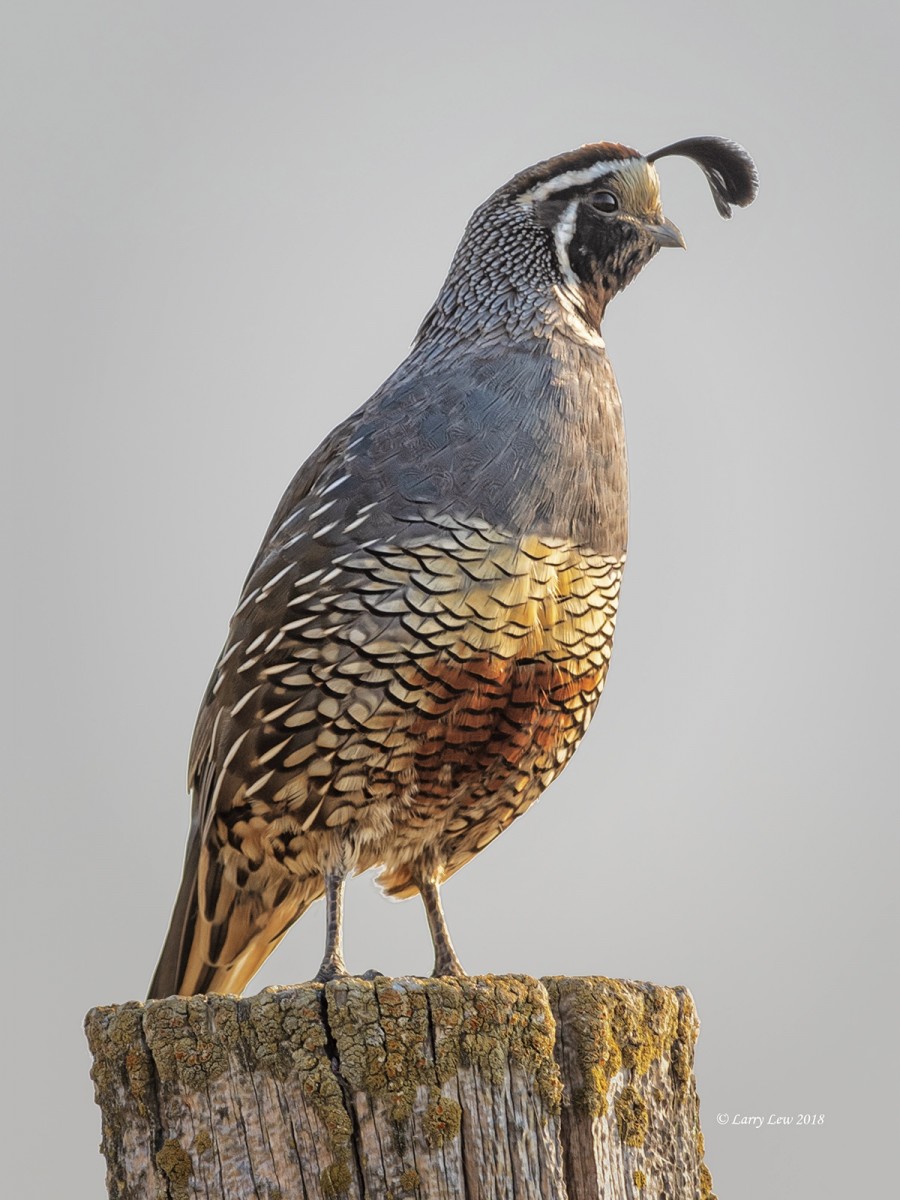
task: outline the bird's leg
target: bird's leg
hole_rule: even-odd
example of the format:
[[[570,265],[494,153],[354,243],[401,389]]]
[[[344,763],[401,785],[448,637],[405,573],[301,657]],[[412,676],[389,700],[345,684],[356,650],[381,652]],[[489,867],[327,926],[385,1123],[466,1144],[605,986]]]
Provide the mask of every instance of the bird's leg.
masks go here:
[[[323,983],[335,978],[348,976],[343,957],[342,927],[343,923],[343,896],[345,875],[334,872],[328,872],[324,875],[326,907],[326,937],[325,954],[314,981]]]
[[[447,926],[441,903],[438,885],[434,879],[419,881],[419,888],[425,908],[435,952],[434,976],[451,976],[464,977],[465,973],[454,950]]]

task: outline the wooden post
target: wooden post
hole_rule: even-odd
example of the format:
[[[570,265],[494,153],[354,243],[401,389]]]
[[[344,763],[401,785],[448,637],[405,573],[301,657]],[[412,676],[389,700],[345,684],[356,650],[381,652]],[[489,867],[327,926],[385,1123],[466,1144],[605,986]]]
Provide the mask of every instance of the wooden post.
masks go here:
[[[344,1197],[354,1200],[581,1200],[714,1200],[703,1151],[692,1065],[698,1022],[687,990],[599,978],[550,978],[540,982],[520,975],[461,979],[356,979],[272,989],[247,999],[215,995],[96,1008],[86,1018],[112,1200],[321,1200]]]

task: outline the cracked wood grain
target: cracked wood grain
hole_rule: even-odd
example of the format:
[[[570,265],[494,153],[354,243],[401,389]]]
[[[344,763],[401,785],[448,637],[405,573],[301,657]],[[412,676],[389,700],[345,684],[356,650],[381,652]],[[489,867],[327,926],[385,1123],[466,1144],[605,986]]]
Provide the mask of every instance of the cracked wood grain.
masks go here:
[[[522,975],[458,979],[354,979],[273,989],[247,999],[215,995],[95,1008],[86,1017],[110,1196],[118,1200],[301,1200],[404,1200],[546,1200],[634,1200],[663,1194],[685,1200],[713,1200],[703,1154],[692,1068],[697,1019],[687,991],[599,978],[533,980]]]

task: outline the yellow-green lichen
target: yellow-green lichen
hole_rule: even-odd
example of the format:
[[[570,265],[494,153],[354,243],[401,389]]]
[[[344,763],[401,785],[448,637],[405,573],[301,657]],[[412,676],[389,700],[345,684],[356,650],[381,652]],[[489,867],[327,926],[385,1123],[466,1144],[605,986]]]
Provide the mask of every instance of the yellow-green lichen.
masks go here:
[[[94,1010],[87,1016],[86,1029],[95,1060],[96,1099],[105,1113],[117,1112],[116,1090],[124,1083],[145,1112],[158,1083],[190,1091],[202,1091],[231,1069],[267,1072],[279,1080],[297,1079],[312,1108],[324,1125],[336,1163],[348,1159],[353,1126],[331,1064],[329,1034],[324,1018],[324,993],[320,984],[301,987],[272,989],[249,999],[215,995],[180,998]],[[198,1154],[203,1152],[209,1131],[201,1131],[194,1146]],[[110,1127],[106,1141],[114,1145],[119,1130]]]
[[[701,1163],[699,1170],[700,1194],[700,1200],[717,1200],[712,1190],[712,1179],[710,1170],[705,1163]]]
[[[678,1096],[683,1099],[690,1083],[693,1071],[694,1048],[699,1030],[699,1022],[692,998],[686,989],[678,989],[680,1002],[676,1034],[671,1050],[671,1063]]]
[[[351,1089],[382,1098],[394,1122],[401,1122],[410,1117],[417,1087],[434,1082],[434,1074],[426,1052],[429,1036],[428,1007],[425,989],[380,978],[373,981],[338,980],[326,988],[328,1022],[338,1051],[342,1075]]]
[[[174,1084],[191,1091],[200,1091],[227,1071],[230,1045],[237,1041],[236,1000],[230,997],[212,996],[172,997],[148,1003],[144,1011],[143,1029],[160,1081],[164,1084]]]
[[[211,1149],[213,1145],[213,1141],[209,1131],[202,1127],[198,1132],[194,1140],[194,1149],[198,1156],[201,1155]]]
[[[621,1070],[630,1070],[636,1078],[645,1075],[653,1062],[666,1058],[670,1060],[679,1096],[683,1098],[691,1073],[697,1024],[692,1002],[685,989],[673,989],[642,983],[592,977],[584,978],[550,978],[544,980],[557,1021],[564,1025],[563,1039],[573,1051],[581,1081],[573,1086],[572,1105],[594,1117],[607,1111],[607,1098],[611,1081]]]
[[[94,1061],[91,1074],[95,1084],[97,1102],[105,1113],[111,1113],[119,1107],[114,1099],[119,1087],[123,1087],[135,1102],[140,1116],[146,1116],[154,1082],[154,1072],[152,1060],[143,1037],[142,1025],[144,1006],[136,1001],[118,1006],[106,1006],[92,1009],[85,1018],[85,1031]]]
[[[463,1064],[478,1065],[496,1086],[502,1083],[506,1061],[518,1067],[534,1081],[539,1093],[551,1112],[558,1112],[561,1102],[562,1086],[554,1056],[555,1026],[544,989],[532,978],[515,976],[489,977],[458,981],[468,1015],[461,1032],[460,1051]]]
[[[399,1185],[401,1190],[407,1193],[414,1193],[419,1187],[421,1182],[420,1177],[417,1171],[413,1169],[408,1169],[400,1176]]]
[[[453,1099],[438,1093],[421,1118],[426,1141],[431,1148],[439,1148],[458,1136],[461,1126],[462,1110],[459,1104]]]
[[[500,1085],[511,1066],[527,1071],[550,1112],[558,1111],[562,1086],[553,1056],[554,1024],[544,993],[536,981],[521,977],[485,977],[460,979],[338,980],[326,986],[328,1020],[341,1064],[341,1072],[350,1088],[382,1099],[395,1123],[410,1118],[419,1088],[426,1087],[432,1092],[454,1079],[461,1067],[472,1066],[483,1072],[494,1085]]]
[[[249,1065],[258,1070],[270,1073],[277,1079],[298,1078],[303,1092],[326,1131],[330,1149],[338,1165],[343,1165],[348,1157],[353,1130],[339,1082],[332,1068],[328,1029],[324,1017],[324,992],[321,985],[306,985],[301,987],[269,989],[248,1001],[240,1001],[240,1028]]]
[[[324,1023],[323,1004],[324,998],[321,984],[286,988],[270,988],[249,1000],[240,1002],[239,1012],[240,1030],[250,1064],[253,1068],[270,1074],[277,1079],[283,1080],[302,1072],[315,1070],[327,1052],[328,1033]]]
[[[320,1177],[323,1195],[327,1197],[337,1197],[345,1195],[349,1190],[352,1180],[351,1172],[346,1163],[334,1163],[324,1169]]]
[[[640,1094],[634,1086],[628,1084],[615,1099],[614,1109],[619,1137],[625,1145],[635,1147],[643,1145],[649,1125],[649,1115],[646,1104]]]
[[[635,1188],[640,1190],[644,1188],[646,1184],[646,1177],[644,1172],[637,1169],[633,1171],[632,1177]]]
[[[171,1200],[188,1200],[189,1194],[188,1182],[192,1173],[191,1159],[187,1152],[176,1139],[167,1139],[156,1156],[156,1162],[159,1169],[165,1176],[168,1182]]]

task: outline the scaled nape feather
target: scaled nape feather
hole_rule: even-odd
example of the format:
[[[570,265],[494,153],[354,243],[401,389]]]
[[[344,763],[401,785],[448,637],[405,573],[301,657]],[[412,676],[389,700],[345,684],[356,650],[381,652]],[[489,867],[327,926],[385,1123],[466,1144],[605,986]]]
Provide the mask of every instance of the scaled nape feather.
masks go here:
[[[421,893],[435,949],[436,974],[463,974],[440,905],[439,887],[530,807],[570,760],[595,711],[608,671],[627,540],[627,468],[620,398],[599,327],[607,305],[664,246],[684,245],[678,230],[663,214],[655,161],[676,153],[693,158],[705,172],[722,216],[756,196],[756,171],[745,150],[721,139],[695,137],[645,156],[615,143],[598,143],[552,158],[516,175],[476,210],[408,357],[374,395],[330,434],[297,473],[276,511],[247,579],[198,716],[189,771],[193,814],[182,883],[150,996],[241,991],[297,918],[322,894],[326,900],[326,945],[318,980],[346,974],[341,940],[343,883],[349,875],[378,866],[383,891],[398,898]]]

